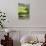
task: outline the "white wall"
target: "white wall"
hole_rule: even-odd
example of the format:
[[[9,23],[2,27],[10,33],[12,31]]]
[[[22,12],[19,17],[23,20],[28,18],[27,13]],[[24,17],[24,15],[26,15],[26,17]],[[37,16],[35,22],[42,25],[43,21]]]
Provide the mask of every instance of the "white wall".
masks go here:
[[[35,26],[46,27],[46,2],[45,4],[46,0],[32,0],[32,24],[31,22],[32,26]]]
[[[0,9],[6,12],[6,14],[9,22],[7,23],[7,25],[6,25],[7,27],[25,27],[26,26],[26,27],[32,27],[33,26],[33,27],[46,27],[46,0],[32,0],[32,7],[31,7],[31,10],[32,10],[32,14],[30,14],[30,19],[29,20],[22,21],[18,19],[17,8],[18,7],[18,2],[24,2],[24,3],[28,3],[31,4],[30,2],[31,2],[31,1],[28,0],[24,0],[24,1],[23,0],[20,1],[20,0],[18,1],[18,0],[0,0]],[[30,6],[31,6],[31,5]]]
[[[43,28],[43,27],[46,27],[46,0],[32,0],[32,3],[31,0],[25,0],[23,1],[23,0],[20,1],[20,0],[18,1],[18,0],[0,0],[0,8],[1,10],[6,12],[7,18],[8,19],[8,22],[5,24],[6,27],[33,27],[33,28],[16,28],[17,30],[32,30],[33,31],[33,30],[36,30],[36,31],[39,30],[39,31],[46,31],[46,28]],[[18,2],[24,2],[24,3],[31,4],[30,6],[32,5],[32,6],[30,10],[32,10],[32,13],[30,13],[30,19],[27,20],[24,20],[24,21],[23,20],[20,20],[18,19],[17,8],[18,7]],[[36,27],[34,28],[34,27]],[[31,2],[31,3],[30,2]],[[38,28],[37,28],[38,27]],[[14,28],[13,29],[14,29]]]

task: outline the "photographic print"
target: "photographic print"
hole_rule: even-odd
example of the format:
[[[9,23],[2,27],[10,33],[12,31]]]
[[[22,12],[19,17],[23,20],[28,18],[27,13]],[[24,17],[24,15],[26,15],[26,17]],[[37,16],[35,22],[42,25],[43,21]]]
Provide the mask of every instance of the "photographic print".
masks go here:
[[[29,17],[29,5],[24,4],[20,3],[18,5],[18,18],[21,19],[28,19]]]

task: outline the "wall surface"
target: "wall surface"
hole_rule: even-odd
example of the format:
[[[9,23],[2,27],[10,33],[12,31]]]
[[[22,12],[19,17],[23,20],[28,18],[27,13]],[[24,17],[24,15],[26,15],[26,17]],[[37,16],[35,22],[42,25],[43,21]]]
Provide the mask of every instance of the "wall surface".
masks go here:
[[[0,0],[0,10],[7,12],[6,13],[8,22],[6,23],[6,27],[46,27],[46,0],[31,0],[33,1],[29,0],[20,0],[22,1],[18,0]],[[30,4],[30,12],[32,9],[32,13],[30,14],[30,18],[27,20],[19,20],[18,17],[17,10],[18,6],[18,2],[22,3],[20,2]]]

